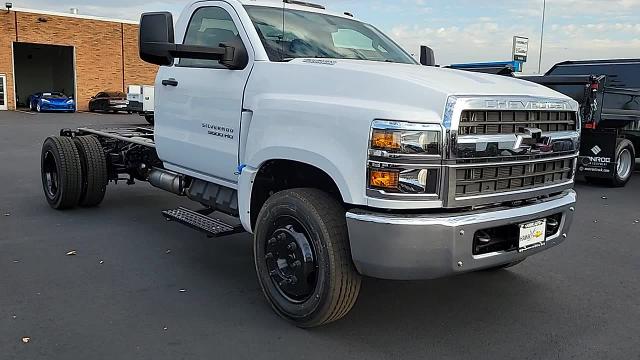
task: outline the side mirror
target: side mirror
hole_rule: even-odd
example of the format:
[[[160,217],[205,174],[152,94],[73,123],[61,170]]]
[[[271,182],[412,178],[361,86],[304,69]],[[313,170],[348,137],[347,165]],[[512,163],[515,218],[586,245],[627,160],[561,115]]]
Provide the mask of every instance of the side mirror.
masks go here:
[[[168,12],[155,12],[151,13],[144,13],[141,18],[140,25],[139,44],[140,56],[143,61],[162,66],[173,66],[174,58],[178,58],[208,60],[216,60],[231,70],[244,69],[248,63],[248,55],[246,49],[242,43],[223,43],[216,47],[176,44],[174,38],[174,31],[172,14]]]
[[[420,47],[420,64],[427,66],[436,66],[436,63],[434,51],[429,47],[424,45]]]
[[[139,48],[140,56],[143,61],[162,66],[168,66],[173,64],[173,57],[170,52],[171,48],[175,48],[174,39],[174,35],[173,18],[171,12],[156,12],[152,13],[145,13],[141,15],[139,34]]]

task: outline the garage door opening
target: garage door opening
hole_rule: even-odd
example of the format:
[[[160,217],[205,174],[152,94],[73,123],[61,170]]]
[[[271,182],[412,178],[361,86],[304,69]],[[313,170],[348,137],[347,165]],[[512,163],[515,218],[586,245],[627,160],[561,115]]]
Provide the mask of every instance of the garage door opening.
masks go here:
[[[13,43],[14,56],[15,84],[16,105],[23,108],[28,107],[28,96],[40,92],[60,92],[75,99],[75,88],[74,48],[70,46],[64,46],[24,43]]]

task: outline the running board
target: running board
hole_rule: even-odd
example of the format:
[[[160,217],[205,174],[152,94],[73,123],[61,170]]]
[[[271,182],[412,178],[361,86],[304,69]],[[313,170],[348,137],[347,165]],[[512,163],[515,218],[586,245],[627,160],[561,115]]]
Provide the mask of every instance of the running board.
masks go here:
[[[166,210],[162,212],[166,219],[170,221],[176,221],[206,234],[210,237],[220,237],[245,232],[244,228],[240,225],[235,226],[228,224],[222,220],[213,218],[183,207],[179,207],[178,209]]]

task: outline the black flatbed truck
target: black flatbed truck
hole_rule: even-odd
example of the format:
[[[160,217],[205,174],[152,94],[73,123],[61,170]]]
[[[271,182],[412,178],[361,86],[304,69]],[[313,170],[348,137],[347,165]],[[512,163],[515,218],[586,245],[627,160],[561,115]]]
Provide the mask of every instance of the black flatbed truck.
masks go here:
[[[630,179],[636,164],[636,156],[640,156],[640,59],[612,59],[605,60],[567,61],[556,64],[545,75],[533,76],[517,76],[518,78],[547,86],[572,98],[580,104],[582,117],[581,146],[578,169],[579,175],[583,175],[588,182],[619,187],[625,185]],[[515,77],[512,68],[478,67],[455,66],[456,69]]]

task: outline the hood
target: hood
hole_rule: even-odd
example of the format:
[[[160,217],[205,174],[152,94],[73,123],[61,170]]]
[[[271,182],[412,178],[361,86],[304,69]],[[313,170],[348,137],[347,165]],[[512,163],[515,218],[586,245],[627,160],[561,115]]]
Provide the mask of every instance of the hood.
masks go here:
[[[548,98],[569,99],[569,97],[541,85],[524,80],[510,77],[443,68],[406,64],[388,63],[369,61],[335,59],[294,59],[292,63],[302,63],[331,66],[337,70],[339,69],[386,77],[390,79],[403,81],[449,95],[490,95],[531,96]]]

